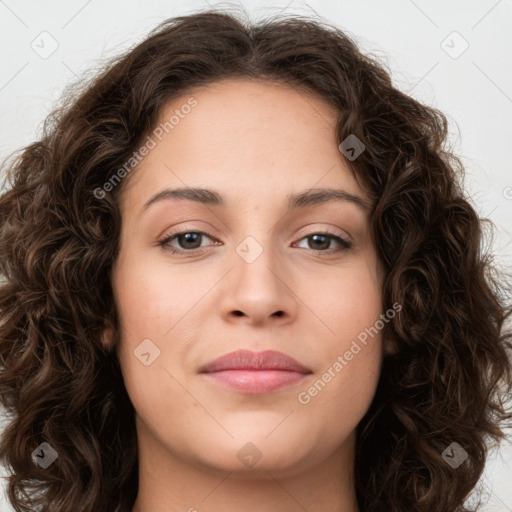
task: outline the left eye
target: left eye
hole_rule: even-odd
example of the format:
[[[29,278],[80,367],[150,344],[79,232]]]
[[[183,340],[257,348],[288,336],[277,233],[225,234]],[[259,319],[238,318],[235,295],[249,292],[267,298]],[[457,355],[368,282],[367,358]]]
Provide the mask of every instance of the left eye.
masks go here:
[[[324,232],[326,233],[316,233],[303,237],[301,240],[311,239],[311,244],[309,242],[308,245],[316,244],[321,247],[307,247],[315,250],[322,250],[323,247],[329,249],[332,241],[336,242],[340,247],[336,250],[339,251],[348,249],[352,246],[350,242],[332,233]]]
[[[182,231],[184,232],[175,233],[159,241],[159,245],[164,247],[172,253],[185,252],[194,252],[201,248],[201,242],[203,237],[213,239],[208,234],[200,231]],[[326,252],[326,249],[331,249],[331,242],[334,241],[340,246],[335,252],[345,250],[350,248],[352,243],[332,233],[326,232],[318,232],[301,238],[300,241],[310,239],[312,243],[308,243],[309,248],[317,251]],[[177,248],[169,244],[175,239],[181,247]],[[318,247],[311,247],[312,244]]]

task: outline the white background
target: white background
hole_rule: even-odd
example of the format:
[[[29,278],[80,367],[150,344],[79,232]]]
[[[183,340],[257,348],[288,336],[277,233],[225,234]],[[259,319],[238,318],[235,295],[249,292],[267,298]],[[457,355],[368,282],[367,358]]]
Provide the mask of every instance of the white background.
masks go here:
[[[457,155],[461,156],[467,170],[466,187],[480,215],[491,219],[496,224],[495,250],[500,262],[510,271],[512,264],[512,175],[511,171],[512,141],[512,0],[448,1],[405,0],[379,1],[292,1],[274,3],[243,1],[242,5],[253,19],[263,15],[285,13],[319,15],[355,36],[364,50],[375,54],[391,68],[393,80],[398,87],[419,100],[439,108],[449,117],[452,144]],[[149,30],[165,19],[208,7],[208,2],[95,0],[47,1],[0,0],[0,158],[38,138],[44,119],[54,105],[66,85],[80,78],[81,73],[98,67],[108,58],[142,40]],[[482,512],[512,512],[512,443],[510,438],[507,445],[491,456],[481,483],[488,500]],[[30,45],[43,47],[40,35],[45,30],[59,43],[56,51],[47,58],[41,58]],[[0,495],[0,512],[12,512],[4,498]],[[217,3],[212,0],[209,5],[228,7],[235,4]],[[457,57],[466,44],[470,46]],[[462,37],[451,35],[456,30]],[[48,38],[44,48],[50,48]]]

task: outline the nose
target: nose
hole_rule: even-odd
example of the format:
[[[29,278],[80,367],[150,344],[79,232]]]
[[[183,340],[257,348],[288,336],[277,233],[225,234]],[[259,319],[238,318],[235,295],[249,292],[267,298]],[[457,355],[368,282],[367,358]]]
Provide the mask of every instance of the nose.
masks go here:
[[[297,312],[297,296],[293,289],[293,284],[290,270],[286,268],[284,260],[266,245],[264,249],[253,240],[246,245],[241,244],[229,263],[232,268],[225,282],[221,302],[222,314],[228,322],[244,322],[255,326],[272,325],[282,325],[292,322]]]

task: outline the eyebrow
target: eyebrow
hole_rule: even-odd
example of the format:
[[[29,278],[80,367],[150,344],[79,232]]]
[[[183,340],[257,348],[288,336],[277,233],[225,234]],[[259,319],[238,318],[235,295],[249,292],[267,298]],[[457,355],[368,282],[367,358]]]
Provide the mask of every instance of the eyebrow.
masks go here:
[[[320,188],[315,188],[292,194],[287,195],[288,202],[287,209],[292,210],[317,205],[323,204],[334,201],[348,202],[354,204],[364,211],[369,210],[370,206],[363,198],[338,189]],[[221,194],[213,190],[201,188],[195,188],[185,187],[187,188],[165,189],[155,194],[144,204],[143,211],[147,210],[151,205],[164,200],[175,199],[187,200],[214,206],[223,206],[226,204]]]

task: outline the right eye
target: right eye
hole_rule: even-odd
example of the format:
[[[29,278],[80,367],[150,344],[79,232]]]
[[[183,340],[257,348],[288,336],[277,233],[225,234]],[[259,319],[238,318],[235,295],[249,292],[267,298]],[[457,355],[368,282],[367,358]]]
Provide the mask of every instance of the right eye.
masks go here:
[[[213,238],[206,233],[201,231],[187,231],[183,231],[166,234],[164,238],[157,243],[172,253],[193,253],[201,249],[200,242],[204,236],[211,239]],[[175,239],[180,244],[185,246],[181,248],[177,248],[168,244]],[[199,240],[199,248],[197,245]]]

